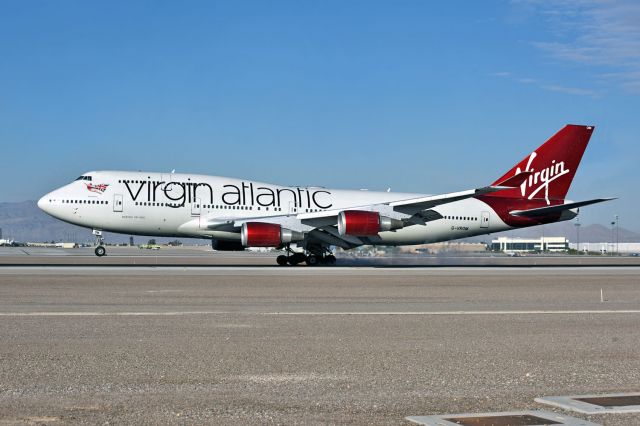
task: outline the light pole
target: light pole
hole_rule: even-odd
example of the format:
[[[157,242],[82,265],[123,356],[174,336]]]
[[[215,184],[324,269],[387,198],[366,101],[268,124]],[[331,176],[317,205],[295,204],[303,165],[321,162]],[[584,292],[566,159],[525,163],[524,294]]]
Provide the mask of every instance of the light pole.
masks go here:
[[[581,225],[579,221],[579,218],[576,218],[576,223],[574,224],[576,228],[577,238],[577,253],[579,256],[580,252],[580,227]]]
[[[614,240],[615,221],[612,221],[611,224],[611,256],[613,256],[614,247],[615,238]]]
[[[616,246],[616,255],[619,255],[619,215],[617,214],[613,217],[615,218],[616,228],[615,232]]]

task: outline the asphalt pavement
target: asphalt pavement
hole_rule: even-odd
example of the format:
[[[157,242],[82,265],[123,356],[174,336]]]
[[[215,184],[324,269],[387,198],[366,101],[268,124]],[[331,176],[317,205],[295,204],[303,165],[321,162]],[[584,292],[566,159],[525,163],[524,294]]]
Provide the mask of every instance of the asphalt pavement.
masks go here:
[[[216,266],[0,266],[0,423],[49,424],[327,424],[407,424],[406,416],[469,412],[508,411],[545,408],[533,400],[539,396],[640,391],[640,268],[627,266],[481,267],[383,267],[289,268],[265,267],[244,258],[243,264]],[[606,425],[640,425],[640,414],[589,416],[570,414]]]

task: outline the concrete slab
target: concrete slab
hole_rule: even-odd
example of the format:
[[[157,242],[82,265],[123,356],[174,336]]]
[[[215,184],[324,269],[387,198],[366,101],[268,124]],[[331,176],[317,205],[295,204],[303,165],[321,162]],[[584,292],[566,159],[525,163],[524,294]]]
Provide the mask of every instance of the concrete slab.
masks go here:
[[[555,406],[567,410],[588,414],[623,413],[640,413],[640,392],[632,392],[630,393],[613,393],[564,396],[553,396],[536,398],[535,401],[540,403]]]
[[[411,422],[426,426],[543,426],[547,425],[570,426],[599,426],[599,424],[594,423],[581,419],[547,411],[537,410],[532,411],[519,411],[488,413],[472,413],[452,414],[425,416],[411,416],[406,418]]]

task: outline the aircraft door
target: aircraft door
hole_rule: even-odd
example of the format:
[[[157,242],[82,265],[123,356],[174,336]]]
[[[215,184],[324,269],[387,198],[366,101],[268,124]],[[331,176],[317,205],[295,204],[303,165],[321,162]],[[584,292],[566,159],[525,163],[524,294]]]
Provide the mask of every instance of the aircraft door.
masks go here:
[[[490,212],[486,211],[482,211],[484,212],[481,212],[481,222],[480,227],[483,228],[489,228],[490,220]]]
[[[201,199],[199,198],[195,198],[191,205],[191,215],[194,216],[200,216],[201,210]]]
[[[116,212],[122,212],[123,210],[123,195],[119,194],[114,194],[113,207],[113,211]]]

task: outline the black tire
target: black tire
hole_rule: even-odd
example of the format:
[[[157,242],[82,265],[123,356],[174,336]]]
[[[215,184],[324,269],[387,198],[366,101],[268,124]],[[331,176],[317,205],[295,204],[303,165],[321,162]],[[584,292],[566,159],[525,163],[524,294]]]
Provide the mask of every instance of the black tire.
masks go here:
[[[283,255],[279,255],[276,260],[278,265],[282,266],[286,266],[288,262],[287,256]]]
[[[306,260],[306,264],[309,266],[317,266],[319,263],[319,259],[316,255],[310,254],[312,255],[307,256]]]
[[[306,261],[306,256],[302,253],[294,253],[289,256],[288,261],[290,265],[294,266]]]
[[[336,257],[333,255],[327,255],[325,259],[327,265],[335,265],[336,261]]]
[[[97,246],[94,251],[96,256],[101,257],[106,255],[106,249],[102,246]]]

